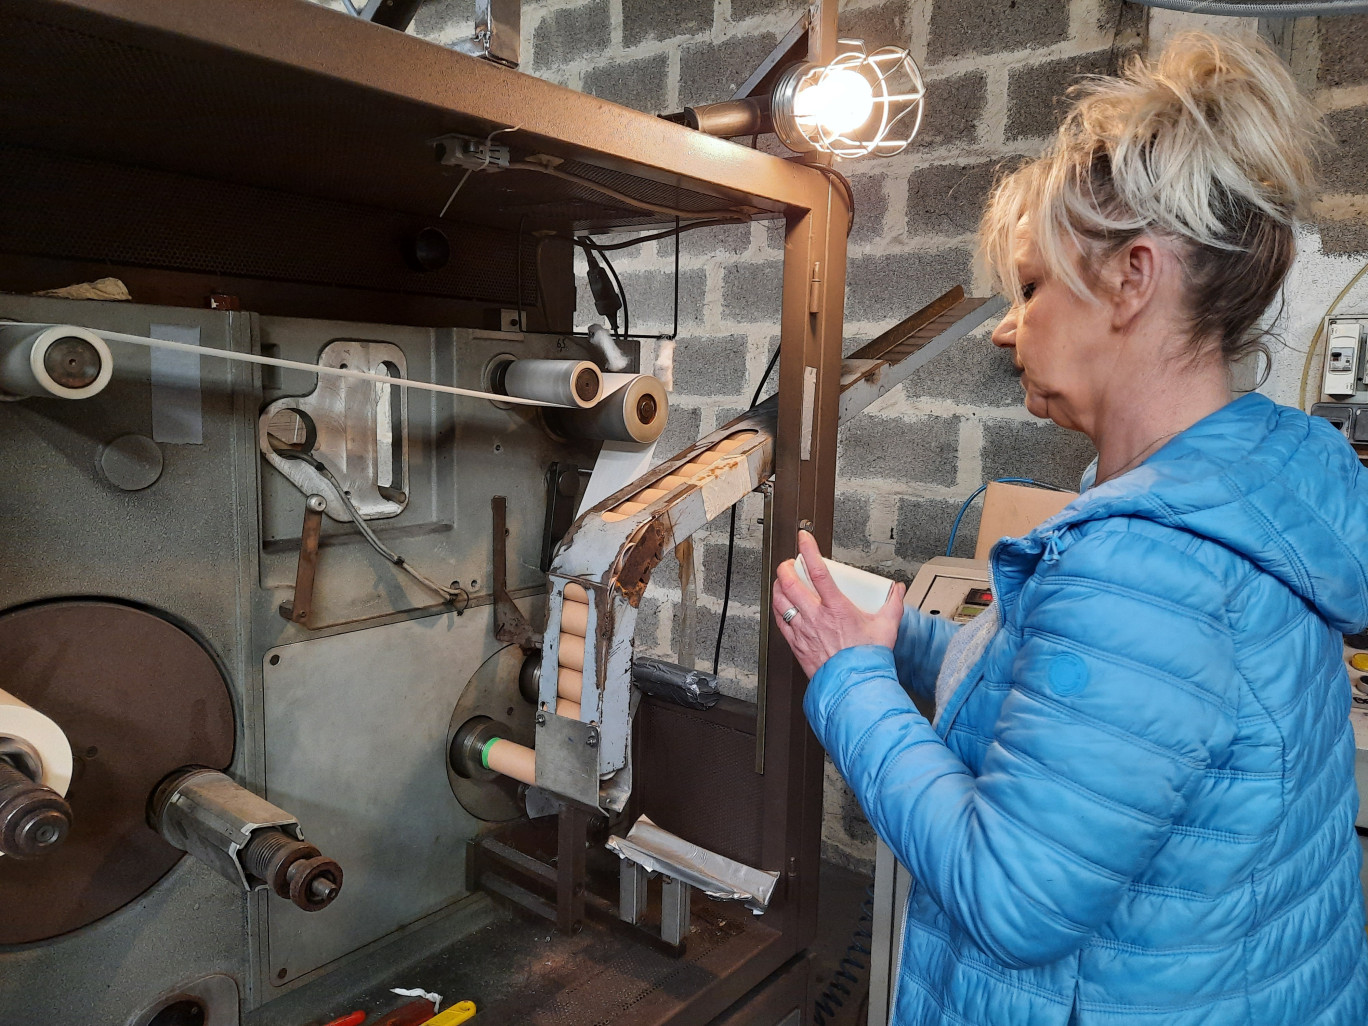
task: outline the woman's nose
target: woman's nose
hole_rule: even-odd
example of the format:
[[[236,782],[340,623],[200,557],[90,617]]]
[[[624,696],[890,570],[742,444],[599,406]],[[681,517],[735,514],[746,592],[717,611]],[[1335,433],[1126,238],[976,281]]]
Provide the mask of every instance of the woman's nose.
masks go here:
[[[1017,308],[1013,306],[1004,316],[992,333],[991,340],[997,347],[1014,348],[1018,314]]]

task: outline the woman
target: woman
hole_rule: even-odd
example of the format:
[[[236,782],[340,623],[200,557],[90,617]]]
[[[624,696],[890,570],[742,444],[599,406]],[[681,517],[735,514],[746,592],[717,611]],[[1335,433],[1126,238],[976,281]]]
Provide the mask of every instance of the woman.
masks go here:
[[[992,340],[1015,351],[1030,412],[1087,434],[1098,449],[1095,485],[1027,537],[1000,541],[990,557],[994,606],[966,628],[901,609],[901,588],[873,618],[853,609],[825,575],[811,536],[799,535],[815,593],[783,563],[772,591],[777,623],[811,680],[804,706],[814,729],[883,838],[913,875],[895,999],[895,1023],[990,1026],[1243,1024],[1360,1026],[1368,1020],[1368,979],[1349,706],[1340,635],[1368,624],[1368,483],[1352,451],[1331,425],[1252,394],[1231,401],[1229,365],[1258,345],[1255,323],[1278,293],[1294,254],[1293,218],[1311,191],[1316,116],[1265,48],[1194,35],[1175,40],[1160,61],[1082,85],[1052,147],[998,186],[984,219],[981,245],[1013,304]],[[915,710],[908,692],[936,696],[934,727]]]

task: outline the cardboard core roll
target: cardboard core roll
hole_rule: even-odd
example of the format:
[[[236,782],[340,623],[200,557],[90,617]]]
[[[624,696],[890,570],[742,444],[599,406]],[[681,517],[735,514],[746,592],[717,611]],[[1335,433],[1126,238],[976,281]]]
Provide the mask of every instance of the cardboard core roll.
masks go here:
[[[588,594],[586,589],[581,585],[572,581],[567,582],[563,590],[565,600],[588,604]]]
[[[620,521],[640,512],[652,503],[680,485],[693,483],[696,478],[712,469],[721,458],[742,447],[756,437],[759,432],[751,431],[739,431],[727,436],[674,472],[633,495],[602,515],[603,520],[610,522]]]
[[[579,720],[581,717],[581,707],[579,703],[562,698],[557,701],[556,712],[557,715],[568,719]]]
[[[561,629],[563,633],[568,633],[583,638],[588,637],[588,618],[589,608],[587,604],[566,600],[562,606]]]
[[[583,691],[583,672],[563,667],[558,667],[557,687],[558,697],[575,702],[581,702]]]
[[[73,770],[73,758],[70,744],[63,730],[50,718],[7,692],[0,690],[0,738],[11,742],[3,747],[8,751],[13,748],[12,757],[22,762],[21,771],[33,775],[34,780],[61,796],[65,796],[70,786]]]
[[[558,662],[560,666],[583,672],[585,639],[571,634],[561,634],[558,649]]]
[[[495,738],[487,743],[480,756],[485,767],[535,787],[535,750],[505,739]]]

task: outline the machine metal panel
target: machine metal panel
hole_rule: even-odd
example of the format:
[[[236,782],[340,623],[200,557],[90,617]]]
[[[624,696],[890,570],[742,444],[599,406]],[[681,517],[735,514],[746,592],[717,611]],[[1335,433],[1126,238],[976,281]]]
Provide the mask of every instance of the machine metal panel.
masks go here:
[[[308,839],[343,864],[347,879],[342,893],[329,909],[309,916],[283,902],[266,904],[267,970],[272,984],[288,983],[465,896],[465,846],[480,824],[459,805],[447,780],[445,750],[452,705],[480,664],[502,646],[492,635],[492,607],[483,605],[461,616],[446,613],[281,646],[267,652],[263,667],[265,706],[266,798],[298,815]]]

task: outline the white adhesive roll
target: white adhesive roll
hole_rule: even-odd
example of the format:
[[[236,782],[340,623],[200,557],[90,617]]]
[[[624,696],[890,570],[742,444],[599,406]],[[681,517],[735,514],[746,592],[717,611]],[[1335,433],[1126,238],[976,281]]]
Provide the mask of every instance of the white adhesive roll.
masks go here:
[[[84,399],[98,394],[108,383],[113,373],[113,361],[107,343],[94,333],[83,328],[66,325],[0,324],[0,390],[12,397],[54,397],[68,399]]]
[[[0,739],[10,739],[19,742],[19,748],[31,757],[36,757],[40,783],[64,797],[70,785],[73,768],[73,758],[69,742],[61,728],[51,719],[5,691],[0,690]]]
[[[602,393],[602,373],[596,365],[588,361],[540,359],[522,359],[511,362],[504,373],[504,389],[509,396],[542,402],[582,408],[588,408],[597,403]]]
[[[868,614],[875,614],[883,607],[895,582],[891,580],[858,568],[824,558],[824,563],[838,589],[859,609]],[[803,557],[800,553],[795,560],[795,569],[799,578],[811,588],[811,581]]]
[[[662,383],[650,374],[603,374],[604,398],[596,405],[591,413],[579,415],[585,425],[584,433],[590,437],[623,442],[650,443],[658,439],[666,427],[669,410],[668,395]]]

